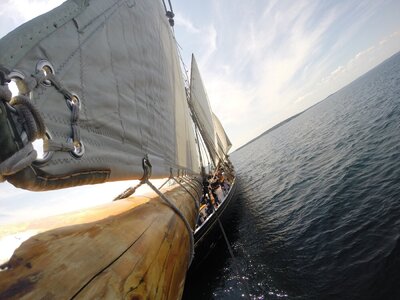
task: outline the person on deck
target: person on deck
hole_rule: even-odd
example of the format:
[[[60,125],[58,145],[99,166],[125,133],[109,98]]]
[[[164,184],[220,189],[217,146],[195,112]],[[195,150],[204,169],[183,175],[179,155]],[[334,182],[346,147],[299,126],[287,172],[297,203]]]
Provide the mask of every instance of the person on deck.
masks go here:
[[[212,186],[211,191],[212,196],[214,199],[214,204],[216,208],[218,207],[221,202],[222,198],[218,196],[218,194],[216,192],[217,188],[218,190],[219,184],[218,182],[213,182],[211,186]]]

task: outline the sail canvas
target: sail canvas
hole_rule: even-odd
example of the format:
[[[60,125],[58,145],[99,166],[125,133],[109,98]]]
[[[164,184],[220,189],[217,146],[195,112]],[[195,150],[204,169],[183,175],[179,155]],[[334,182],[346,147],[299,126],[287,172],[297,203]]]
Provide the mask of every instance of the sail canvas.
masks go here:
[[[80,145],[84,146],[84,154],[78,157],[61,146],[51,148],[52,152],[51,159],[40,163],[34,163],[20,172],[7,177],[10,182],[21,187],[34,190],[59,188],[81,184],[130,179],[140,179],[143,175],[142,159],[147,156],[152,165],[152,178],[168,177],[172,168],[175,173],[180,170],[190,173],[199,173],[199,161],[194,142],[193,133],[181,70],[174,37],[160,1],[119,1],[105,0],[99,1],[69,0],[54,10],[26,23],[0,40],[0,64],[15,74],[23,74],[16,79],[29,87],[29,98],[42,115],[47,133],[52,145],[65,145],[78,136]],[[62,88],[55,88],[55,84],[42,84],[32,85],[32,80],[45,66]],[[74,95],[79,101],[79,116],[74,128],[71,124],[71,108],[68,101],[68,95]]]

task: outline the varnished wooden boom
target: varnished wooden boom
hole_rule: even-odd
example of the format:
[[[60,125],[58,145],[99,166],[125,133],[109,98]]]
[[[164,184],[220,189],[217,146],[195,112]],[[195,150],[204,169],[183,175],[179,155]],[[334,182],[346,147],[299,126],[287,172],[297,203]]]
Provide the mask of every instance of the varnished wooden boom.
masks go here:
[[[24,242],[14,253],[5,270],[0,272],[0,299],[180,299],[183,291],[185,277],[189,261],[189,234],[183,222],[157,195],[149,197],[132,197],[95,208],[82,213],[72,213],[49,219],[47,223],[50,230],[40,233]],[[179,185],[166,190],[165,194],[182,212],[189,222],[194,227],[196,216],[196,210],[192,196]],[[190,186],[186,185],[187,189],[196,194]],[[52,229],[62,223],[64,227]],[[36,227],[30,223],[26,228]],[[37,227],[44,226],[42,221]]]

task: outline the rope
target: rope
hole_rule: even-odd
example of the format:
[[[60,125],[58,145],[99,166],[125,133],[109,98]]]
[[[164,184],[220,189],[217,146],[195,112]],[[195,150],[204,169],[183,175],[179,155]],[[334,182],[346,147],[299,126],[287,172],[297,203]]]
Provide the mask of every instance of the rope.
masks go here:
[[[170,25],[172,28],[174,25],[174,19],[173,19],[175,15],[174,14],[172,7],[171,1],[169,0],[168,0],[169,4],[169,6],[170,10],[168,10],[164,0],[162,0],[166,14],[167,17]]]
[[[10,103],[17,111],[23,119],[25,126],[26,132],[28,136],[28,140],[32,142],[33,141],[39,138],[43,138],[45,136],[46,132],[45,128],[44,121],[39,111],[35,106],[29,99],[26,95],[17,95],[11,99]]]
[[[0,88],[0,99],[9,102],[9,104],[13,106],[22,120],[22,125],[24,126],[29,142],[31,142],[38,138],[44,137],[45,133],[45,127],[43,119],[41,115],[33,103],[31,103],[28,97],[23,95],[19,95],[11,98],[11,93],[8,87],[2,85]],[[26,145],[4,161],[0,163],[0,182],[5,180],[4,176],[12,175],[31,165],[37,159],[37,153],[33,148],[32,142]]]
[[[181,183],[174,177],[173,178],[175,181],[177,183],[191,196],[194,201],[195,207],[197,211],[199,209],[199,205],[197,201],[195,196]]]
[[[67,143],[58,143],[54,142],[47,145],[55,151],[68,151],[72,153],[77,158],[81,157],[84,153],[84,146],[81,140],[80,128],[79,125],[80,103],[80,99],[66,88],[57,78],[54,74],[50,72],[45,75],[43,70],[34,75],[27,83],[29,86],[33,87],[38,84],[43,82],[48,81],[65,97],[67,104],[71,112],[70,124],[71,126],[71,136]]]
[[[190,255],[189,259],[190,259],[188,266],[188,269],[191,264],[194,256],[194,240],[193,231],[189,223],[185,217],[180,210],[176,207],[174,203],[173,203],[163,194],[146,178],[145,183],[149,185],[150,189],[151,187],[155,193],[156,192],[159,197],[166,202],[173,211],[181,218],[185,225],[189,235],[190,241],[190,250],[189,255]]]
[[[180,177],[181,180],[189,185],[194,191],[198,197],[199,198],[200,198],[201,194],[199,194],[194,183],[191,181],[187,175],[183,175],[185,176]]]
[[[62,85],[62,83],[58,80],[54,74],[50,73],[46,76],[46,79],[51,81],[51,82],[58,91],[63,94],[67,101],[68,106],[70,107],[71,113],[71,138],[75,146],[81,146],[81,138],[79,124],[79,117],[80,109],[79,98]]]
[[[169,6],[172,13],[173,13],[173,10],[172,5],[170,0],[168,0]]]
[[[247,282],[243,281],[245,282],[242,281],[243,277],[241,274],[237,260],[234,254],[231,246],[224,229],[219,217],[219,213],[217,216],[218,223],[222,233],[229,252],[231,257],[237,274],[245,288],[247,293],[247,295],[246,295],[248,299],[252,299],[250,297],[249,288]]]
[[[201,196],[201,195],[196,188],[197,187],[193,184],[192,183],[188,178],[182,177],[180,178],[185,182],[195,191],[198,198],[199,200]],[[197,180],[196,182],[198,183]]]
[[[164,0],[162,0],[163,5],[165,10],[166,13],[168,10],[167,8]]]
[[[0,85],[4,85],[9,82],[10,82],[9,73],[10,75],[10,70],[5,67],[1,65],[0,66]]]
[[[182,67],[184,71],[185,78],[184,79],[186,86],[186,96],[187,100],[189,99],[190,83],[189,76],[189,72],[185,63],[182,56],[182,48],[175,38],[176,46],[177,44],[178,55],[181,62]]]
[[[74,150],[74,145],[73,143],[65,142],[58,142],[48,139],[44,139],[43,142],[43,148],[44,152],[60,151],[63,152],[70,152]]]
[[[9,102],[11,100],[12,96],[12,94],[9,88],[8,89],[8,85],[0,85],[0,99],[2,100],[6,100],[4,101]]]
[[[31,165],[34,160],[36,160],[37,152],[33,148],[32,144],[30,143],[23,148],[18,151],[11,156],[0,164],[0,182],[4,182],[4,176],[12,175],[27,167]]]
[[[119,200],[128,197],[134,193],[138,187],[145,183],[163,200],[167,203],[170,208],[181,218],[188,232],[190,241],[189,260],[188,269],[191,264],[194,256],[194,240],[193,231],[189,223],[186,218],[176,205],[172,202],[157,188],[151,183],[149,179],[151,175],[152,171],[152,166],[146,154],[142,162],[143,169],[144,171],[143,176],[139,183],[135,186],[129,188],[114,199],[113,201]],[[192,194],[180,183],[172,176],[172,168],[170,178],[168,178],[160,188],[163,186],[172,178],[188,192],[192,196],[195,201],[197,212],[198,210],[198,206],[196,201]]]
[[[158,188],[160,191],[163,186],[164,188],[164,184],[165,185],[170,181],[171,177],[170,177]]]

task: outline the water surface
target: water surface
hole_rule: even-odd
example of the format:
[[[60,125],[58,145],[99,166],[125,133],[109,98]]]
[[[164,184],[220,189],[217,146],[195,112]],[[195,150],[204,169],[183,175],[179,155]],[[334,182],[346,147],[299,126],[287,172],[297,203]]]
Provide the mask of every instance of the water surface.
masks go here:
[[[239,299],[243,298],[266,299],[400,299],[400,54],[397,54],[357,80],[300,115],[269,132],[230,155],[237,170],[240,186],[237,199],[233,206],[232,218],[225,226],[237,260],[231,259],[222,239],[210,258],[206,262],[207,266],[189,278],[185,297],[204,299]],[[235,262],[239,269],[239,276],[235,266]]]

